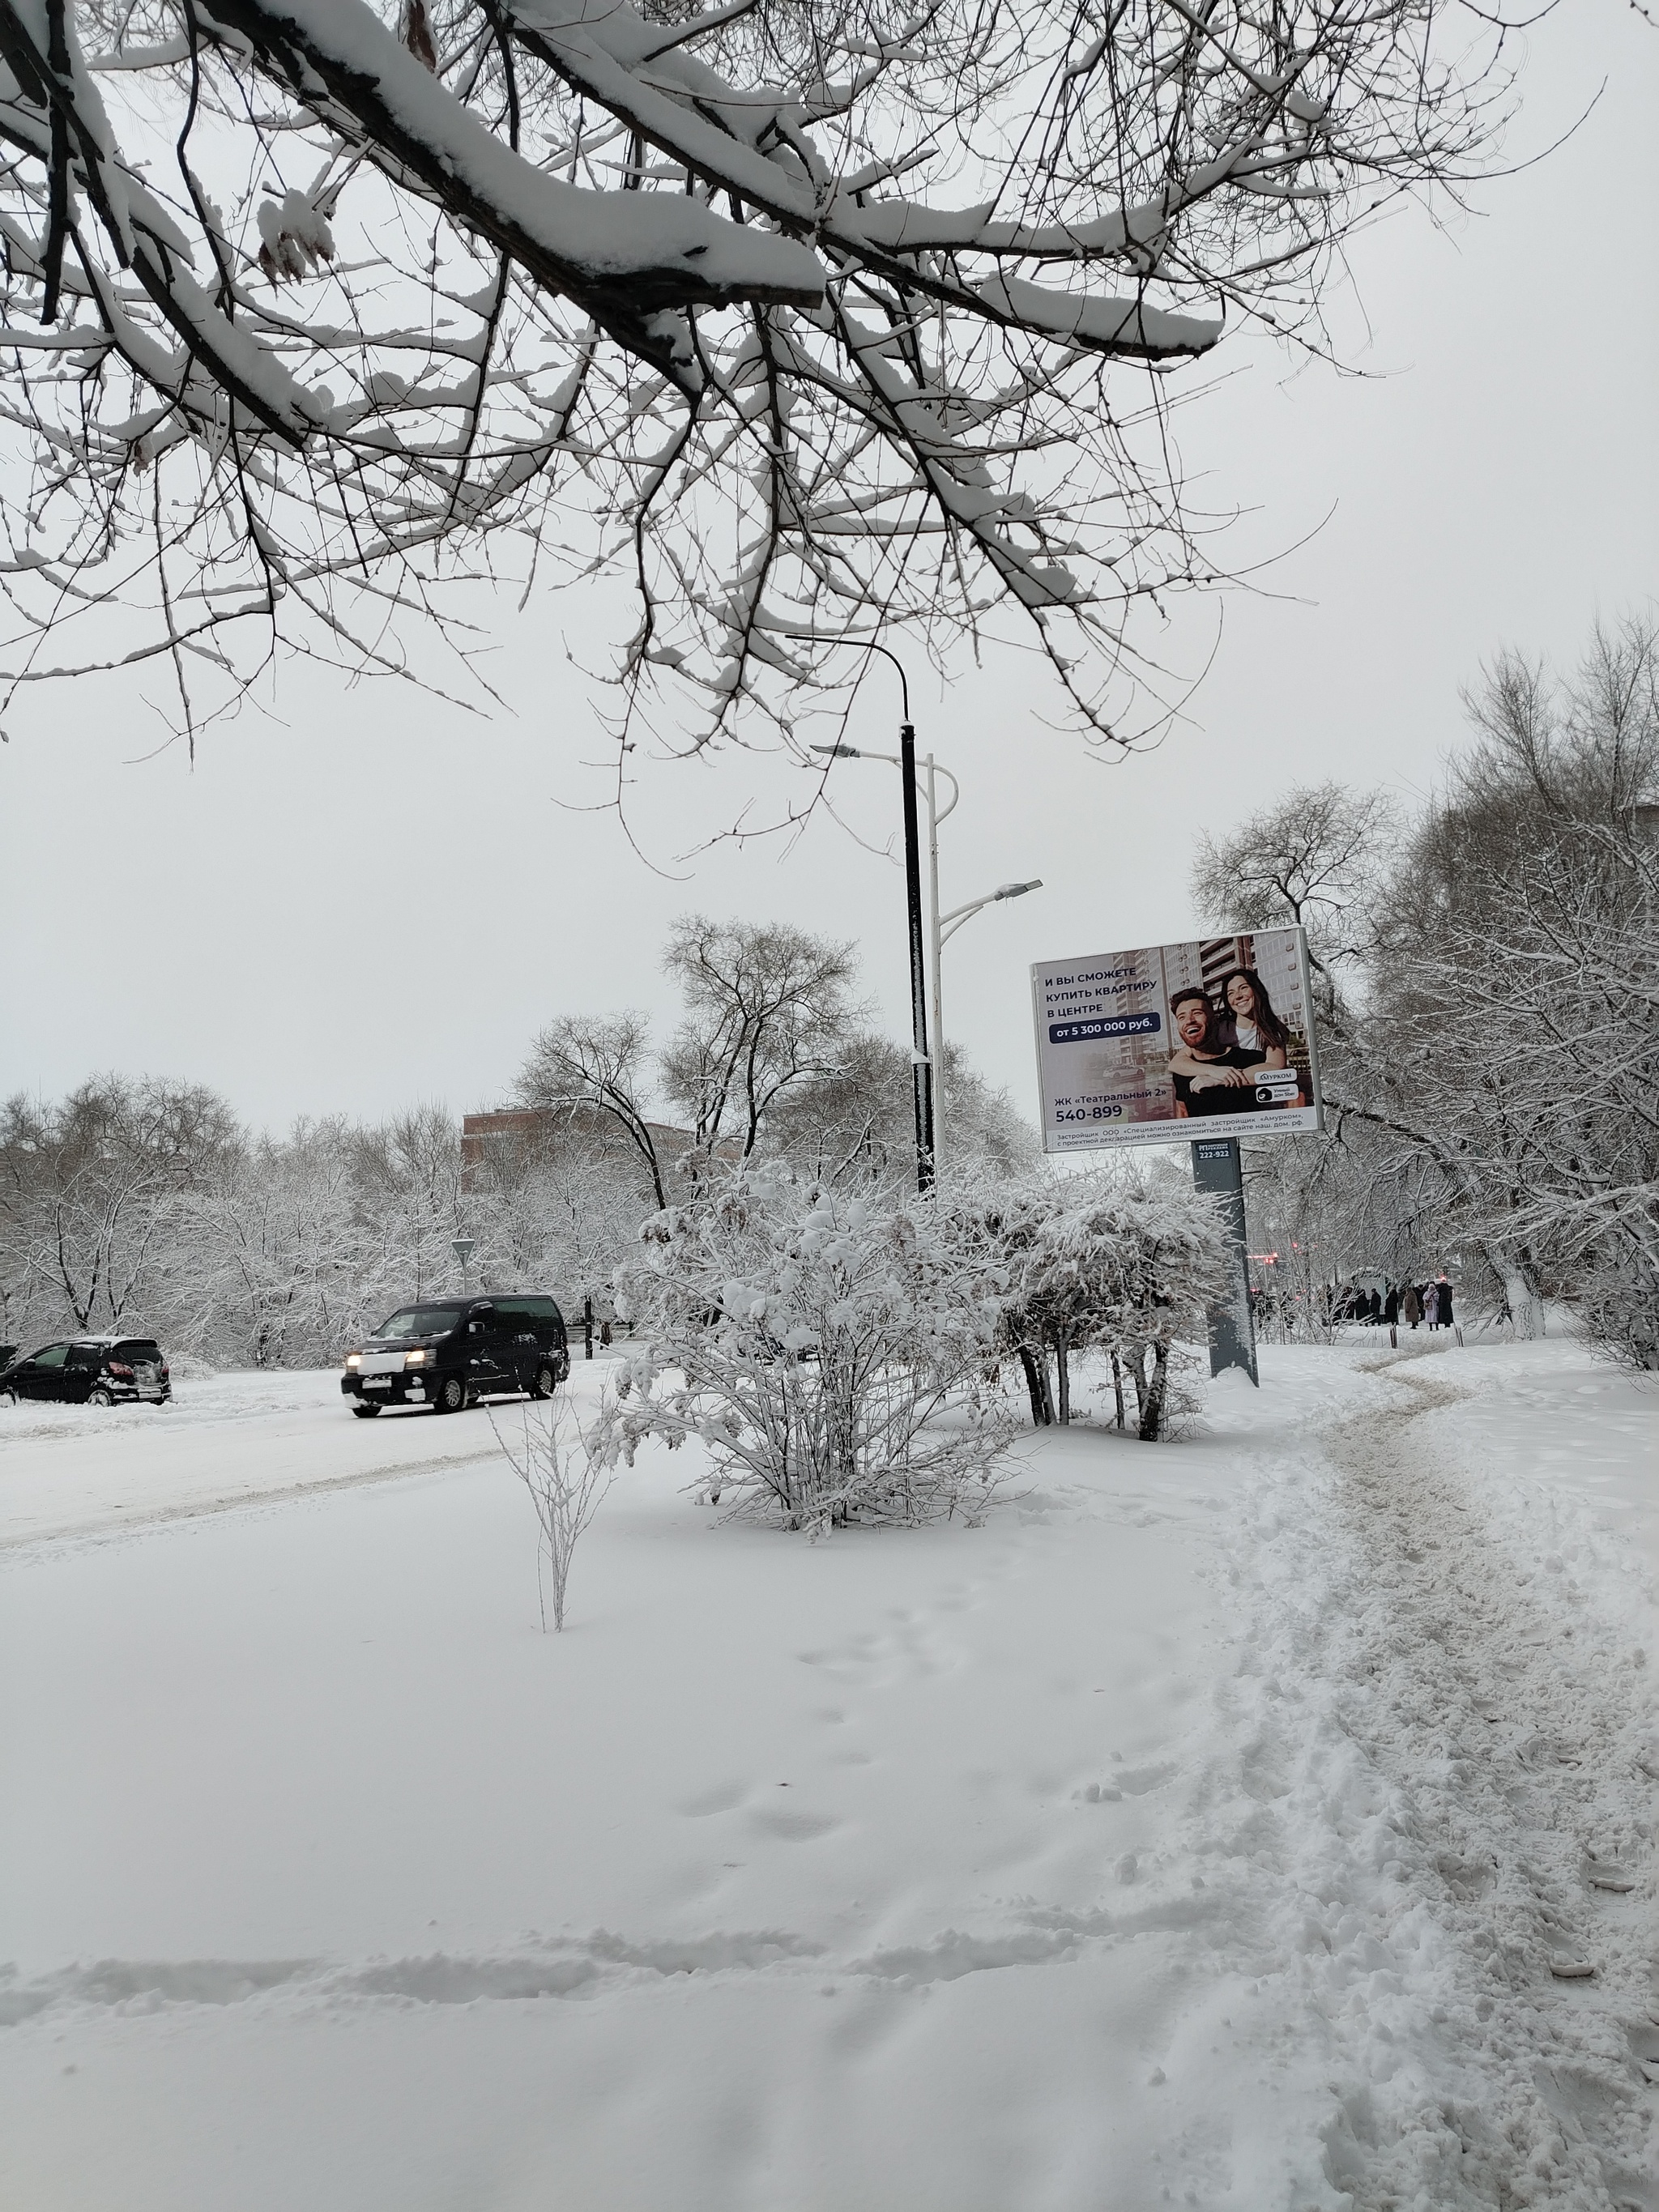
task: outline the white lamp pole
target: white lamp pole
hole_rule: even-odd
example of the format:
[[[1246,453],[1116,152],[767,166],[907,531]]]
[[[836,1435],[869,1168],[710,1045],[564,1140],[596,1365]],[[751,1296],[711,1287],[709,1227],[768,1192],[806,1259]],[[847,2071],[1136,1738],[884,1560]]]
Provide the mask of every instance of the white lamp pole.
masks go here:
[[[1014,898],[1042,887],[1041,878],[1007,884],[941,916],[938,908],[937,864],[935,860],[933,883],[933,1045],[934,1075],[934,1127],[936,1159],[941,1155],[942,1090],[945,1061],[942,1018],[942,954],[945,945],[969,919],[989,904]]]

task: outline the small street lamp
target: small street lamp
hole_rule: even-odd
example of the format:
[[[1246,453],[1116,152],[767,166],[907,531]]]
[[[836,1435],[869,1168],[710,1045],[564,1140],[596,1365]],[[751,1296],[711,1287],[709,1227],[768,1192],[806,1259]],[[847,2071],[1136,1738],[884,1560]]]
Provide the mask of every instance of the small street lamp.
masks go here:
[[[475,1240],[458,1238],[452,1241],[451,1249],[460,1266],[462,1293],[464,1297],[468,1295],[466,1276],[467,1264],[475,1248]]]

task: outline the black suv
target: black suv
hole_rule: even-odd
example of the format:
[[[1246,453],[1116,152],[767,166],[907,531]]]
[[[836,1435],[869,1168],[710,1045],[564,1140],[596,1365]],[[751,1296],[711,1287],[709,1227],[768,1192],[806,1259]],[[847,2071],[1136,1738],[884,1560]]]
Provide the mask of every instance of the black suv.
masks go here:
[[[569,1374],[569,1358],[565,1325],[558,1306],[550,1296],[515,1294],[471,1299],[435,1299],[400,1309],[361,1347],[347,1353],[340,1387],[359,1417],[374,1417],[386,1405],[428,1404],[437,1413],[453,1413],[489,1395],[521,1392],[544,1398]]]
[[[172,1396],[168,1366],[155,1340],[132,1336],[101,1336],[58,1341],[16,1359],[0,1370],[0,1402],[29,1400],[109,1406],[119,1401],[141,1401],[160,1406],[168,1403]]]

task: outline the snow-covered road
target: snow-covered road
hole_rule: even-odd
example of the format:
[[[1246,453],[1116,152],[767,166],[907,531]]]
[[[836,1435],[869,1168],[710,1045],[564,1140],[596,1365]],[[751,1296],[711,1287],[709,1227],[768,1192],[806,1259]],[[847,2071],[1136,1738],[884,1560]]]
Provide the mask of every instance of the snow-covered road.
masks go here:
[[[648,1457],[615,1489],[576,1564],[568,1634],[537,1633],[530,1515],[477,1416],[352,1423],[326,1376],[188,1385],[168,1415],[26,1415],[1,1435],[0,1680],[5,1686],[0,2015],[0,2197],[37,2212],[255,2212],[708,2207],[710,2212],[1136,2212],[1165,2203],[1242,2209],[1655,2207],[1652,1703],[1653,1400],[1566,1346],[1380,1358],[1364,1351],[1268,1352],[1262,1389],[1218,1385],[1201,1434],[1163,1449],[1085,1428],[1030,1442],[1020,1492],[984,1527],[800,1541],[725,1523],[684,1496],[685,1455]]]

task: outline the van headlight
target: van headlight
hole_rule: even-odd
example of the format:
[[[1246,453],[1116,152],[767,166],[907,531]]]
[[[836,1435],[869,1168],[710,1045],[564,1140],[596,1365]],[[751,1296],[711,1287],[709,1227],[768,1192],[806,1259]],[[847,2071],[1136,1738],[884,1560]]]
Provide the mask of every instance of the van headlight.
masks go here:
[[[404,1364],[406,1368],[418,1366],[425,1364],[428,1355],[424,1349],[415,1349],[406,1352]]]
[[[354,1352],[345,1356],[344,1364],[347,1369],[354,1369],[359,1366],[362,1356],[360,1352]]]

